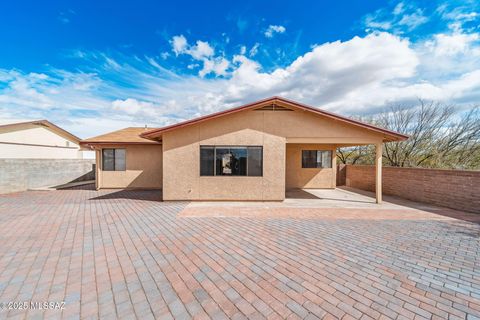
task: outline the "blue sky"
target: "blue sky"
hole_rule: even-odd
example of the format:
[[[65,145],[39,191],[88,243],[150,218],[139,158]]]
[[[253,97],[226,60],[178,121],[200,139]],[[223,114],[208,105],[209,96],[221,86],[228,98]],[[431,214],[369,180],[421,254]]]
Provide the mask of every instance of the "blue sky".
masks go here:
[[[338,113],[350,115],[369,115],[383,110],[393,104],[414,105],[419,98],[457,105],[460,111],[478,104],[480,96],[480,5],[478,1],[296,1],[245,1],[241,3],[230,1],[186,1],[166,2],[137,0],[133,1],[11,1],[0,4],[0,122],[46,118],[82,137],[87,137],[128,126],[160,126],[274,95],[280,95]]]

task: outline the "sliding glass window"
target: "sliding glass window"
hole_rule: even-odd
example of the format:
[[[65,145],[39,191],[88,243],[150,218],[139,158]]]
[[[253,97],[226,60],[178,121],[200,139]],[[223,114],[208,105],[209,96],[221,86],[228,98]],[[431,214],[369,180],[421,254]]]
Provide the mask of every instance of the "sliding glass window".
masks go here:
[[[262,176],[263,162],[263,150],[261,146],[250,146],[246,147],[238,146],[200,146],[200,176]]]
[[[302,168],[332,168],[332,151],[318,150],[302,150]]]
[[[126,171],[126,149],[102,149],[102,171]]]

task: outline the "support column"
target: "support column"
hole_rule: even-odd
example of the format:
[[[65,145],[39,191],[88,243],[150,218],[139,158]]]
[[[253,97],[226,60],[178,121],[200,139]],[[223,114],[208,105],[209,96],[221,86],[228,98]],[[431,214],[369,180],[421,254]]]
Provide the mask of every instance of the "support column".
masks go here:
[[[334,190],[337,186],[337,163],[336,158],[337,160],[336,149],[337,151],[336,146],[332,149],[332,168],[333,172],[332,183],[332,187]]]
[[[375,170],[376,176],[375,180],[376,198],[376,203],[381,204],[382,202],[382,143],[378,143],[377,145],[376,143],[375,165]]]
[[[95,189],[98,190],[100,189],[101,183],[100,178],[101,180],[100,168],[101,170],[101,149],[95,149],[96,168],[95,177]]]

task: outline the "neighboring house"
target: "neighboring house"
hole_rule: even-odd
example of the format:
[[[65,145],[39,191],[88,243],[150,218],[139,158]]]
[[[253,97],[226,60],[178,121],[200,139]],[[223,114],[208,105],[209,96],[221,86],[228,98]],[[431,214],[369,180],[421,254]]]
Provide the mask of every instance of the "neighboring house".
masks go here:
[[[163,189],[163,200],[284,200],[285,190],[291,188],[336,188],[336,161],[335,150],[339,147],[371,144],[376,146],[376,168],[377,202],[381,202],[381,158],[383,142],[406,140],[407,136],[321,110],[279,97],[273,97],[239,107],[157,129],[129,128],[84,140],[80,144],[96,150],[97,168],[96,188],[154,188]]]
[[[10,158],[21,159],[79,159],[88,158],[93,159],[94,155],[92,151],[81,151],[79,143],[81,139],[61,128],[46,120],[39,120],[37,121],[32,121],[8,124],[0,125],[0,159]]]

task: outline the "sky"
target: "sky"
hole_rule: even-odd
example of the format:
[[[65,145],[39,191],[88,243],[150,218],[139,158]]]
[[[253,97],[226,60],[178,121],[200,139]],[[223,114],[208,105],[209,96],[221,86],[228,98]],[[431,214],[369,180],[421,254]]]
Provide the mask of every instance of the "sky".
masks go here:
[[[342,1],[148,1],[144,0],[128,1],[27,1],[17,0],[0,2],[0,123],[39,119],[47,119],[81,137],[85,138],[130,126],[158,127],[277,95],[348,116],[369,116],[386,110],[391,105],[415,106],[420,98],[454,105],[461,112],[480,104],[480,1],[366,1],[362,0]]]

